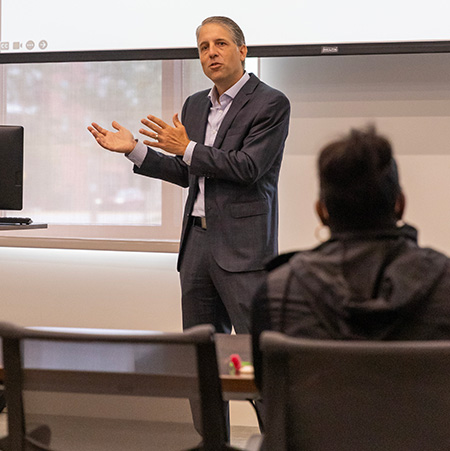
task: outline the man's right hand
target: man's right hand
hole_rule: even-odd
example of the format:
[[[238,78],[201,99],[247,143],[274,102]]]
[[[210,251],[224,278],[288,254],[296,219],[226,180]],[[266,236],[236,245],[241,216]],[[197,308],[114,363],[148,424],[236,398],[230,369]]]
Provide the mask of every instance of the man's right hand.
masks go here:
[[[131,132],[115,121],[112,121],[112,126],[117,132],[110,131],[101,127],[101,126],[93,122],[88,128],[88,129],[101,147],[111,151],[121,153],[129,153],[134,149],[136,142]]]

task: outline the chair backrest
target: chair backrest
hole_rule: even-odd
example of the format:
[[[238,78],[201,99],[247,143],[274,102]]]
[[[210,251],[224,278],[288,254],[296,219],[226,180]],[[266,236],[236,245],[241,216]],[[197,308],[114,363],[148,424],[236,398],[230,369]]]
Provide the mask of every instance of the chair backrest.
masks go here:
[[[0,334],[3,344],[3,359],[5,390],[8,409],[8,451],[21,451],[26,450],[26,418],[24,412],[24,391],[43,391],[77,393],[90,393],[119,395],[186,398],[191,400],[200,399],[204,449],[215,451],[224,448],[227,437],[220,379],[218,369],[213,327],[208,325],[197,326],[182,333],[140,332],[126,331],[122,333],[116,331],[97,333],[75,333],[41,329],[22,328],[8,323],[0,323]]]
[[[436,341],[368,342],[316,340],[289,337],[276,332],[264,332],[261,337],[261,345],[263,356],[263,398],[266,405],[265,450],[377,451],[382,450],[399,451],[450,450],[450,341]]]

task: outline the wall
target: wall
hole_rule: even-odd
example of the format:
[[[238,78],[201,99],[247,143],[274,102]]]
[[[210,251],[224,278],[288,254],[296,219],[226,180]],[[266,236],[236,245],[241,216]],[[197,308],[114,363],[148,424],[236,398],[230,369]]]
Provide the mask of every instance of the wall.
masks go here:
[[[280,183],[280,246],[283,250],[309,246],[315,242],[314,231],[318,223],[313,210],[313,203],[317,193],[315,160],[318,151],[326,142],[339,136],[350,129],[372,123],[392,141],[399,164],[402,184],[407,196],[406,220],[418,226],[420,231],[419,238],[422,245],[432,245],[450,254],[450,239],[448,228],[450,217],[450,93],[448,81],[450,54],[389,55],[263,59],[261,65],[261,75],[266,82],[283,90],[291,100],[293,111],[290,130]]]
[[[164,254],[46,249],[0,248],[2,315],[3,319],[17,322],[24,325],[38,325],[109,328],[150,329],[169,331],[177,331],[181,329],[181,313],[179,307],[179,287],[176,269],[176,254]]]
[[[261,60],[261,75],[263,80],[285,92],[292,102],[292,121],[280,182],[280,248],[286,250],[308,247],[318,242],[313,233],[318,223],[312,210],[317,193],[315,159],[321,145],[352,127],[373,123],[392,140],[399,163],[402,182],[408,201],[405,219],[419,226],[421,244],[434,246],[450,254],[450,240],[448,230],[450,219],[450,95],[448,80],[450,69],[450,54],[432,55],[393,55],[342,57],[274,58]],[[26,325],[37,325],[172,330],[181,330],[180,296],[176,266],[176,255],[120,252],[0,248],[0,284],[2,319]],[[239,418],[245,424],[255,424],[252,412],[245,411]]]

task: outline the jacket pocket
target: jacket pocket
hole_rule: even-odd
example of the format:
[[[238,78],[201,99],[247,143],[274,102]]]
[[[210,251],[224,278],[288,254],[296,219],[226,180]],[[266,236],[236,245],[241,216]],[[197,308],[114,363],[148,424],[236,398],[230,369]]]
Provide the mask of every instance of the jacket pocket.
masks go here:
[[[235,218],[249,217],[251,216],[264,215],[268,214],[269,210],[268,203],[266,199],[261,199],[256,201],[235,203],[231,204],[230,209],[231,216]]]

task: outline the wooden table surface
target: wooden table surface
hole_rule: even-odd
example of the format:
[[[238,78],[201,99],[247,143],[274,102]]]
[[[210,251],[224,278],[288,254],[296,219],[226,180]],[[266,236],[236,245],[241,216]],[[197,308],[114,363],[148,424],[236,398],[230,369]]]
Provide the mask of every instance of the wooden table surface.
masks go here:
[[[66,387],[67,391],[78,391],[79,382],[74,381],[80,377],[86,377],[85,392],[96,393],[105,393],[144,396],[151,391],[151,387],[145,387],[144,377],[140,386],[136,379],[136,373],[131,375],[127,367],[128,374],[123,375],[123,386],[127,388],[120,392],[110,392],[107,386],[108,372],[101,372],[102,364],[107,368],[112,364],[110,359],[95,350],[85,352],[81,358],[70,356],[71,348],[66,343],[52,342],[50,347],[46,344],[45,353],[35,347],[25,356],[25,366],[29,362],[33,369],[27,370],[28,376],[36,381],[36,386],[40,386],[45,378],[47,389],[57,385],[58,380],[64,371],[64,376],[68,381]],[[223,396],[225,400],[241,400],[256,399],[258,394],[252,374],[236,375],[230,374],[229,365],[231,354],[239,354],[242,361],[251,362],[251,336],[242,334],[238,335],[215,334],[219,372],[222,384]],[[129,366],[136,364],[128,356],[125,349],[118,349],[116,360],[121,365]],[[39,362],[44,358],[47,365],[50,361],[53,370],[46,372],[45,377],[40,377]],[[54,328],[56,330],[63,330],[72,332],[81,331],[85,329],[66,328],[62,329]],[[168,379],[162,376],[161,383],[169,383]],[[0,366],[0,380],[3,380],[3,370]],[[86,372],[86,376],[80,376],[81,372]],[[103,330],[108,333],[113,331]],[[96,332],[100,330],[90,330]],[[74,382],[70,382],[72,377]]]

